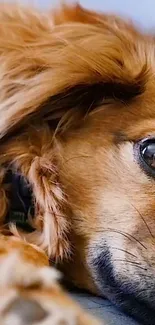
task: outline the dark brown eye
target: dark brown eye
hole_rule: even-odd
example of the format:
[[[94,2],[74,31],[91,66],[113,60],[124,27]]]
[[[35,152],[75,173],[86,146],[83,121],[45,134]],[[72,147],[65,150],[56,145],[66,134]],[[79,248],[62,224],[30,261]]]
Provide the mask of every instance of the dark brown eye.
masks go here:
[[[136,158],[145,172],[151,176],[155,177],[155,138],[148,138],[138,142],[135,146],[135,154]]]
[[[142,158],[147,164],[149,166],[152,168],[155,168],[155,143],[145,143],[147,144],[143,144],[141,147],[141,154]]]

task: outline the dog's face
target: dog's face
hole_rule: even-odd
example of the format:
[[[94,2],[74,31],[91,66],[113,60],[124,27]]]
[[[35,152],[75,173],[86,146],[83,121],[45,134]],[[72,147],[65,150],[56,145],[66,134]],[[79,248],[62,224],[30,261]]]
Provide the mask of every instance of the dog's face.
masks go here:
[[[51,26],[48,19],[30,17],[25,29],[22,18],[20,22],[20,32],[17,24],[11,24],[11,34],[0,32],[0,45],[3,58],[7,57],[6,65],[2,65],[4,77],[2,81],[2,101],[0,125],[1,134],[9,134],[9,130],[25,121],[41,110],[42,116],[52,129],[56,123],[54,152],[59,180],[66,197],[65,206],[67,219],[70,225],[69,239],[72,247],[71,259],[61,265],[67,277],[80,287],[109,298],[147,324],[154,323],[155,297],[155,45],[154,38],[137,32],[131,25],[117,18],[84,11],[80,8],[64,8],[62,12],[55,13],[55,27]],[[10,36],[10,42],[6,43],[6,34]],[[7,15],[4,19],[7,23],[4,27],[8,28]],[[15,22],[19,18],[15,13]],[[3,114],[4,107],[7,114]]]
[[[103,106],[87,118],[79,129],[71,133],[64,144],[63,150],[64,158],[60,169],[62,182],[65,187],[71,209],[71,241],[74,248],[74,256],[70,263],[65,265],[67,277],[73,279],[74,283],[111,299],[118,304],[123,306],[126,311],[133,313],[138,317],[146,318],[146,324],[149,319],[153,320],[155,304],[154,298],[155,284],[154,280],[155,270],[155,243],[154,239],[155,233],[155,203],[154,199],[155,185],[154,177],[155,129],[154,100],[152,94],[148,100],[145,96],[128,105],[111,104]]]

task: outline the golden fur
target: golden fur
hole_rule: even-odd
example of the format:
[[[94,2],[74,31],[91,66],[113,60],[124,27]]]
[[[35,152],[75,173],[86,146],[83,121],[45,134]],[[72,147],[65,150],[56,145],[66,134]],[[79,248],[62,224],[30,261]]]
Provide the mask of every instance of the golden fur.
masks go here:
[[[132,24],[118,17],[84,10],[78,5],[69,6],[64,3],[59,9],[45,13],[21,6],[1,4],[0,9],[0,126],[0,163],[1,169],[0,178],[1,226],[3,235],[7,231],[15,236],[6,238],[9,242],[8,248],[2,255],[8,255],[12,247],[11,240],[17,240],[18,245],[14,249],[31,259],[28,249],[32,250],[37,264],[38,252],[33,245],[44,251],[44,258],[48,256],[64,273],[73,282],[78,286],[107,297],[120,305],[100,282],[100,277],[96,268],[98,252],[106,248],[104,259],[108,256],[110,247],[112,264],[120,282],[131,284],[129,292],[133,295],[132,285],[136,284],[140,299],[148,304],[151,298],[146,298],[140,290],[139,281],[141,277],[137,272],[138,266],[146,270],[143,275],[153,277],[154,257],[154,181],[145,174],[133,158],[133,143],[155,133],[154,92],[155,48],[154,37],[138,31]],[[31,234],[24,233],[11,224],[8,228],[4,226],[6,214],[9,208],[9,193],[11,185],[5,183],[5,176],[9,168],[22,174],[32,186],[35,205],[35,219],[32,223],[36,230]],[[134,315],[146,324],[151,324],[152,318],[146,320],[142,313]],[[149,282],[140,285],[149,293]],[[77,324],[88,324],[82,318]],[[132,313],[130,306],[123,309]],[[5,239],[2,234],[2,244]],[[26,250],[22,251],[26,244]]]

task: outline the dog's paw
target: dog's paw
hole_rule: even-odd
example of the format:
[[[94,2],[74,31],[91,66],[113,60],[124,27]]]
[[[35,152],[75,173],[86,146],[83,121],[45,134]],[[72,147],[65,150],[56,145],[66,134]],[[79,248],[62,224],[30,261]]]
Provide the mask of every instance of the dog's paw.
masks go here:
[[[48,317],[48,313],[38,302],[33,299],[28,298],[19,296],[20,297],[14,297],[6,306],[3,310],[2,312],[1,319],[2,324],[9,325],[13,324],[20,325],[28,325],[36,323],[44,322]]]
[[[0,324],[3,325],[48,325],[96,325],[100,323],[93,319],[83,312],[80,307],[75,304],[63,291],[58,282],[60,275],[54,268],[44,266],[42,267],[36,267],[35,265],[23,262],[18,253],[12,253],[2,260],[0,266]]]

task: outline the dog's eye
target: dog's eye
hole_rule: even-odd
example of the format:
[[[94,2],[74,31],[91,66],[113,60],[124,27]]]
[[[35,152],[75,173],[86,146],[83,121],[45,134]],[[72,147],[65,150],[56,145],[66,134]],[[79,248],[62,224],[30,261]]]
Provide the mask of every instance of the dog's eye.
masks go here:
[[[137,144],[136,145],[136,150],[138,154],[138,159],[140,164],[145,171],[151,176],[155,176],[155,138],[152,138],[148,139],[148,138],[141,141]]]

